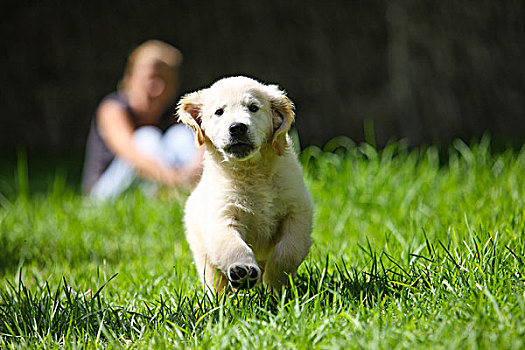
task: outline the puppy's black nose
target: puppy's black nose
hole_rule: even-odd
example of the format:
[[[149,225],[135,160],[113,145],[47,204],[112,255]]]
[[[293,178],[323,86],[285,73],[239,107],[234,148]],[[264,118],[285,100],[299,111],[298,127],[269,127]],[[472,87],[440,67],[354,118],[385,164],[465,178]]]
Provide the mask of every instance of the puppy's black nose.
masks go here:
[[[234,123],[232,123],[229,127],[229,131],[231,136],[240,136],[245,135],[248,129],[247,125],[242,123],[236,122]]]

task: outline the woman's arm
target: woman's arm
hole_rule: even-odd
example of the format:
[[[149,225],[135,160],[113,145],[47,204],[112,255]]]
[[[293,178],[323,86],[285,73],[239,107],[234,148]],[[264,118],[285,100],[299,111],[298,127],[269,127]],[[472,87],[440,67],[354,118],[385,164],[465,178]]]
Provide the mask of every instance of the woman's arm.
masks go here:
[[[181,180],[187,183],[196,183],[200,178],[202,171],[202,165],[204,150],[204,145],[197,150],[192,158],[185,166],[180,169]]]
[[[125,160],[135,168],[140,176],[168,185],[173,185],[185,180],[179,174],[174,169],[164,168],[151,158],[141,153],[135,146],[133,140],[134,129],[125,109],[122,105],[117,102],[109,100],[103,103],[99,108],[97,112],[97,121],[98,129],[104,141],[110,150],[117,156]]]

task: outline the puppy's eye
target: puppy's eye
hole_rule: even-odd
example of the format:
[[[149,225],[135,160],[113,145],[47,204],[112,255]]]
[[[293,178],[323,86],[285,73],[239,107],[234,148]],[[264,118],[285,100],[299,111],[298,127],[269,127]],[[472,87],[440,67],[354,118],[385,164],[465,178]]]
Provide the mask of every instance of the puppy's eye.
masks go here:
[[[249,110],[252,112],[256,112],[260,109],[259,108],[256,104],[252,103],[249,107]]]
[[[224,111],[222,108],[220,108],[215,111],[215,115],[219,116],[223,115]]]

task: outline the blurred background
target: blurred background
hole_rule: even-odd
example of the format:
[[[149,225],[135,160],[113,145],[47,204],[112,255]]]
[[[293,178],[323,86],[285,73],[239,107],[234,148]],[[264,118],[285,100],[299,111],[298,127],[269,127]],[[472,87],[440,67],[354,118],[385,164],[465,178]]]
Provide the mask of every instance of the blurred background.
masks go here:
[[[83,1],[3,1],[1,19],[3,46],[0,65],[0,154],[10,156],[22,148],[30,155],[78,156],[81,162],[90,120],[99,100],[114,89],[122,75],[126,58],[131,50],[146,39],[156,38],[173,44],[184,53],[180,94],[206,86],[222,76],[241,74],[278,84],[287,91],[297,107],[297,126],[302,146],[323,145],[335,136],[344,135],[358,142],[367,139],[380,147],[391,140],[406,139],[410,145],[445,144],[458,137],[468,141],[488,133],[495,142],[521,144],[525,138],[525,3],[521,0],[487,1],[419,1],[413,0],[323,1],[217,1],[151,1],[125,0]]]

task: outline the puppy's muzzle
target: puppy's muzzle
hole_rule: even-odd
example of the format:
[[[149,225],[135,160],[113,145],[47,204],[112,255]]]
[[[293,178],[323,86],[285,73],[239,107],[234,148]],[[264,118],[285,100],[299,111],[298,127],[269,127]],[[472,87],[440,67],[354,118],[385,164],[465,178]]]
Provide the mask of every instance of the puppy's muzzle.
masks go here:
[[[229,127],[230,142],[226,150],[231,155],[235,158],[241,159],[246,157],[253,151],[254,147],[248,135],[248,127],[245,123],[233,122]]]
[[[248,129],[247,125],[243,123],[235,122],[230,125],[229,130],[230,135],[233,139],[240,138],[246,136]]]

